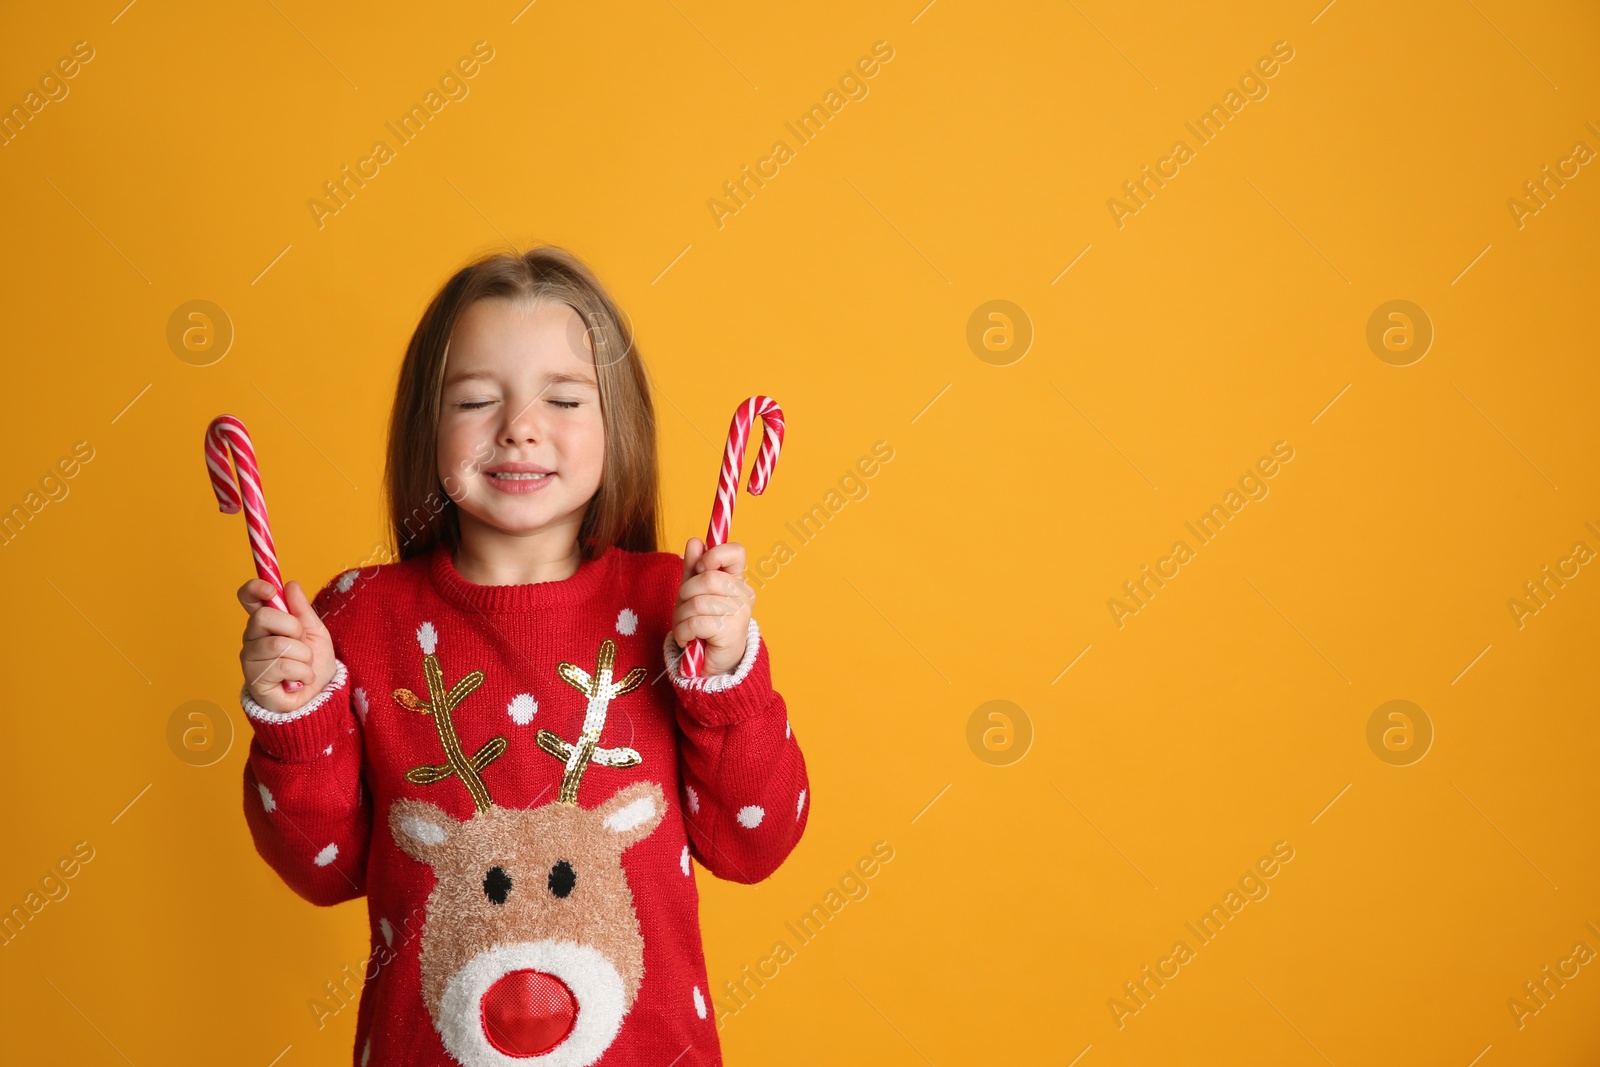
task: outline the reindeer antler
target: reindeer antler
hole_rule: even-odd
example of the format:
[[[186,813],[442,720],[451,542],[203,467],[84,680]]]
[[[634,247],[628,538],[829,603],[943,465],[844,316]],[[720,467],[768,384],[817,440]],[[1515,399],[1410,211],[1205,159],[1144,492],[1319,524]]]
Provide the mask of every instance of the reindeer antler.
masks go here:
[[[566,682],[589,698],[581,734],[576,742],[567,742],[547,729],[540,729],[536,735],[539,748],[566,763],[557,802],[575,806],[579,784],[590,762],[613,768],[631,767],[642,762],[641,754],[629,747],[600,748],[598,743],[607,715],[610,700],[632,691],[643,681],[647,673],[643,667],[634,668],[620,681],[612,681],[616,647],[612,640],[606,639],[600,644],[594,676],[572,663],[560,662],[557,672]]]
[[[478,811],[486,811],[494,805],[479,772],[508,749],[505,736],[495,736],[485,743],[470,759],[466,757],[454,727],[452,715],[461,702],[481,685],[485,678],[484,671],[476,670],[464,676],[446,692],[442,670],[435,653],[438,635],[431,622],[425,622],[417,629],[417,639],[424,653],[424,673],[430,699],[423,700],[407,688],[396,688],[391,694],[402,707],[433,717],[447,761],[439,765],[423,765],[409,769],[405,774],[406,780],[419,785],[435,784],[454,775],[460,779],[472,796]]]

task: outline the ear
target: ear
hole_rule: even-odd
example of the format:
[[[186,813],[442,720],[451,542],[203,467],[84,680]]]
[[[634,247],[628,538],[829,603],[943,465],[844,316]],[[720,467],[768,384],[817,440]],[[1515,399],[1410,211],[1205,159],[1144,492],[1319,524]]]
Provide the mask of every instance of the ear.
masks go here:
[[[393,802],[389,811],[389,821],[392,835],[399,848],[418,861],[432,866],[441,849],[449,840],[460,824],[455,819],[431,803],[403,797]]]
[[[665,796],[659,784],[652,781],[642,781],[624,788],[595,810],[601,821],[602,828],[614,835],[620,850],[650,835],[663,819],[666,808]]]

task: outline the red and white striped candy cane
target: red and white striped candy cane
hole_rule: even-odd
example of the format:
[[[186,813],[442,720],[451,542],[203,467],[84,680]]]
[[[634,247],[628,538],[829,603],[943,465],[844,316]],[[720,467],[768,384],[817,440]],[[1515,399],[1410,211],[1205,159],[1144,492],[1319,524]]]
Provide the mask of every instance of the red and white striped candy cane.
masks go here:
[[[765,424],[762,441],[750,475],[748,490],[752,495],[761,495],[766,488],[776,464],[785,429],[784,415],[780,406],[769,397],[756,395],[741,404],[735,412],[731,423],[705,545],[709,549],[725,543],[729,536],[732,514],[748,436],[757,417]],[[685,648],[680,667],[684,677],[699,678],[704,660],[704,641],[695,637]]]
[[[205,433],[205,456],[212,486],[221,511],[227,515],[244,511],[257,574],[273,587],[272,606],[287,613],[282,580],[270,530],[259,470],[250,437],[242,421],[226,413],[212,420]],[[287,691],[299,690],[305,683],[286,679],[283,684]],[[229,462],[230,451],[232,456],[232,468]]]

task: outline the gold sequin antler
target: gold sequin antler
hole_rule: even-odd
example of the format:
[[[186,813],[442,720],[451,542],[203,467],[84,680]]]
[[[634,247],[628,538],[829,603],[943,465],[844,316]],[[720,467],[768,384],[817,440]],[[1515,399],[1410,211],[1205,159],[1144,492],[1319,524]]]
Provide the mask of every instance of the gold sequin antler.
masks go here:
[[[566,763],[557,802],[575,806],[578,787],[590,761],[607,767],[620,768],[633,766],[643,762],[637,750],[626,747],[600,748],[598,744],[611,700],[635,689],[644,679],[647,672],[643,667],[635,667],[619,682],[612,681],[616,647],[612,640],[606,638],[600,645],[594,676],[574,664],[566,662],[559,663],[558,673],[566,682],[589,698],[581,734],[576,742],[567,742],[548,730],[542,729],[536,734],[539,748]]]
[[[489,810],[493,803],[479,772],[506,751],[507,742],[504,736],[494,736],[469,759],[465,756],[451,716],[461,702],[481,685],[485,677],[482,670],[471,671],[446,692],[442,670],[435,654],[438,636],[431,622],[424,622],[417,630],[417,639],[424,653],[424,672],[430,699],[424,701],[407,688],[396,688],[391,695],[405,708],[433,717],[446,758],[445,764],[416,766],[405,773],[406,780],[419,785],[433,784],[453,776],[458,777],[471,794],[479,811]]]

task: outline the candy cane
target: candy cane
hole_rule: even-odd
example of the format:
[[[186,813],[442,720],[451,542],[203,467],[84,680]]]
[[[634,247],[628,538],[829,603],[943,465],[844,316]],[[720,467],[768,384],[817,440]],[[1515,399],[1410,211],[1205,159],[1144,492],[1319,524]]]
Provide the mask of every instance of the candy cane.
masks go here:
[[[755,419],[759,417],[764,424],[762,441],[750,475],[748,490],[752,495],[761,495],[766,488],[776,464],[785,429],[784,415],[780,406],[768,397],[758,395],[750,398],[736,409],[730,427],[705,545],[709,549],[727,542],[747,439]],[[704,658],[704,641],[694,637],[685,648],[680,666],[684,677],[699,678]]]
[[[210,423],[205,433],[205,456],[212,486],[223,514],[236,514],[243,508],[257,574],[274,588],[270,605],[287,613],[282,581],[269,525],[259,470],[250,437],[242,421],[232,415],[220,415]],[[297,691],[305,683],[295,680],[284,680],[283,685],[286,691]],[[232,469],[229,464],[230,451],[232,455]]]

